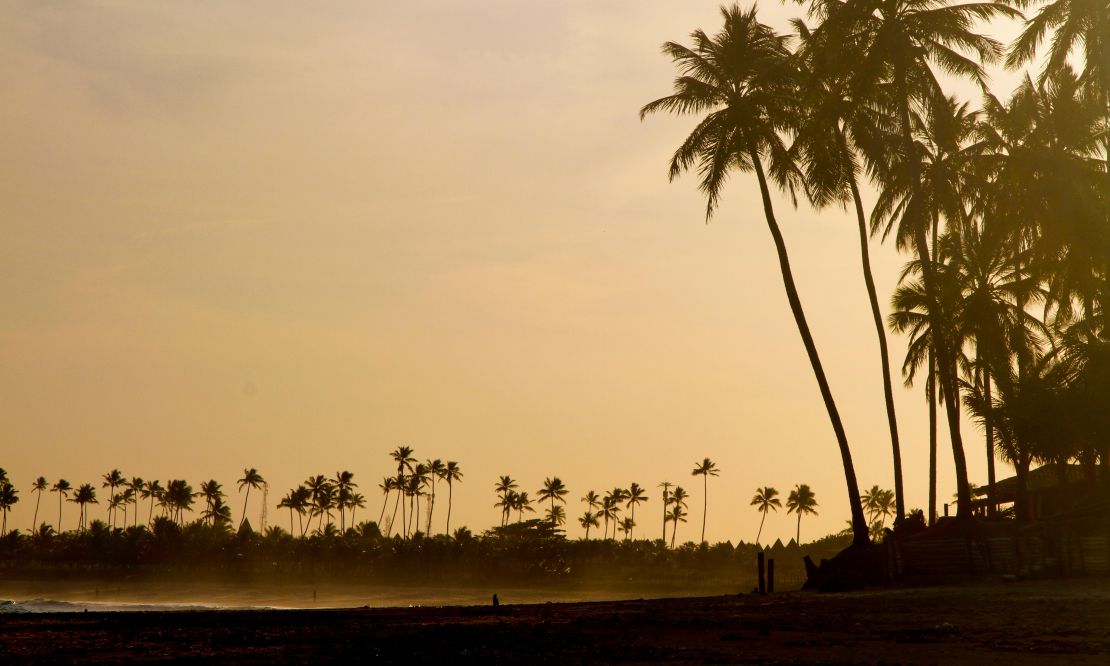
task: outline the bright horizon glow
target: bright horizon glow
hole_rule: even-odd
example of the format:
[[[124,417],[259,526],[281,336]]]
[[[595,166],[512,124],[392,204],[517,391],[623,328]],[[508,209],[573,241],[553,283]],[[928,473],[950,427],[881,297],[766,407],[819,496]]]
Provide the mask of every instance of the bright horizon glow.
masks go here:
[[[811,485],[821,514],[803,519],[802,541],[843,529],[848,513],[839,454],[784,295],[753,177],[735,174],[710,225],[693,176],[666,183],[667,159],[695,121],[657,116],[638,122],[639,107],[669,92],[675,70],[658,45],[719,27],[718,3],[638,2],[634,11],[593,2],[331,3],[327,12],[295,2],[192,5],[117,0],[69,3],[17,2],[0,11],[0,84],[9,93],[0,114],[5,150],[0,159],[0,419],[5,467],[21,495],[8,525],[27,530],[36,500],[29,487],[36,476],[95,484],[113,467],[132,477],[221,481],[237,522],[242,502],[234,487],[244,467],[257,467],[270,483],[270,523],[288,527],[288,514],[273,508],[284,493],[310,475],[352,470],[368,505],[358,519],[377,519],[391,449],[406,443],[419,457],[458,461],[465,476],[456,489],[452,524],[479,532],[498,523],[493,481],[508,473],[533,495],[547,476],[559,475],[569,488],[567,535],[577,537],[582,494],[640,483],[651,498],[637,509],[637,535],[660,534],[658,482],[669,479],[690,491],[690,514],[678,540],[697,539],[702,517],[702,483],[689,472],[706,455],[722,469],[709,483],[708,540],[753,541],[760,516],[748,503],[757,487]],[[861,276],[853,216],[836,209],[819,213],[775,199],[804,306],[848,432],[861,490],[893,483],[875,339]],[[922,385],[906,390],[895,377],[908,507],[924,509],[927,501],[927,409]],[[886,304],[905,256],[875,241],[872,253],[881,302]],[[971,481],[986,482],[982,435],[965,419],[965,444]],[[941,428],[938,501],[950,501],[954,488],[950,448]],[[795,521],[783,511],[768,517],[762,542],[793,538]],[[767,4],[761,18],[783,31],[802,8]],[[57,495],[46,492],[38,520],[57,521]],[[891,366],[900,368],[906,340],[891,335]],[[63,528],[76,525],[77,506],[66,504]],[[952,90],[977,102],[973,87]]]

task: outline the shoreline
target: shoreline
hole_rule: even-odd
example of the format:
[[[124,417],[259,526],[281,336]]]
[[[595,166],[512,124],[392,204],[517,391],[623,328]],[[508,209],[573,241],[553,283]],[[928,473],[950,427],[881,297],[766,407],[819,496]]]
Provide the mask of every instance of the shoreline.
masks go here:
[[[836,594],[793,592],[770,596],[746,595],[583,602],[398,608],[211,610],[14,614],[0,617],[0,651],[15,663],[161,661],[208,659],[240,663],[313,662],[370,657],[386,662],[505,663],[920,663],[977,664],[993,661],[1016,663],[1104,663],[1110,653],[1110,633],[1105,628],[1105,609],[1110,606],[1110,579],[1077,579],[875,590]]]

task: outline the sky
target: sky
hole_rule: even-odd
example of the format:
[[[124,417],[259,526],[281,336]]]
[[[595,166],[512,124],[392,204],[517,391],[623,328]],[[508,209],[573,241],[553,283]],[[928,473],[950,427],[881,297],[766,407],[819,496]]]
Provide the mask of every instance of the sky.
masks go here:
[[[270,522],[288,525],[272,504],[307,476],[351,470],[369,504],[357,519],[378,519],[391,449],[408,444],[420,459],[456,460],[465,476],[454,492],[452,524],[480,531],[498,522],[493,483],[507,473],[534,495],[546,476],[560,476],[571,491],[568,515],[582,515],[582,494],[640,483],[652,496],[637,512],[641,532],[660,533],[658,483],[668,479],[691,491],[690,514],[678,537],[696,539],[703,517],[703,480],[690,475],[695,463],[710,456],[722,471],[708,483],[707,539],[754,541],[760,517],[748,503],[757,487],[811,485],[820,514],[802,521],[802,540],[845,528],[849,508],[838,450],[788,306],[754,178],[735,173],[711,223],[692,175],[668,184],[667,160],[696,120],[658,116],[639,122],[639,107],[670,92],[674,69],[658,47],[719,24],[718,3],[662,0],[629,3],[587,1],[197,2],[13,0],[0,9],[0,235],[0,462],[22,495],[8,523],[26,529],[32,521],[34,477],[96,483],[113,467],[130,477],[221,481],[237,518],[242,510],[234,481],[253,466],[270,482]],[[861,488],[893,485],[875,334],[860,272],[854,217],[838,209],[818,212],[775,199],[804,306],[847,429]],[[923,386],[906,388],[895,378],[908,506],[924,508],[927,501],[927,411]],[[906,257],[875,240],[872,251],[880,298],[886,304]],[[985,446],[975,424],[963,425],[972,482],[985,483]],[[947,438],[940,442],[939,496],[948,501],[955,490]],[[795,519],[782,513],[768,517],[763,542],[794,537]],[[764,3],[761,18],[784,32],[799,6]],[[57,495],[47,494],[38,518],[57,522]],[[891,336],[891,362],[899,369],[906,340]],[[66,505],[62,527],[73,527],[77,507]],[[441,498],[434,529],[444,529]],[[252,523],[261,507],[251,496]]]

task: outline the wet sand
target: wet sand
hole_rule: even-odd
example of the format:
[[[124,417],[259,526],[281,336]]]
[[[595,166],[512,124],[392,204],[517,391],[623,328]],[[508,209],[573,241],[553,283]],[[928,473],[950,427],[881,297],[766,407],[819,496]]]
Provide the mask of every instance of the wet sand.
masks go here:
[[[762,663],[959,664],[1019,663],[1102,664],[1110,661],[1110,580],[1080,580],[982,584],[827,595],[789,593],[770,597],[740,596],[585,603],[426,608],[254,611],[206,611],[0,615],[0,655],[5,663],[102,663],[206,659],[235,663],[295,663],[371,659],[386,663],[691,663]]]

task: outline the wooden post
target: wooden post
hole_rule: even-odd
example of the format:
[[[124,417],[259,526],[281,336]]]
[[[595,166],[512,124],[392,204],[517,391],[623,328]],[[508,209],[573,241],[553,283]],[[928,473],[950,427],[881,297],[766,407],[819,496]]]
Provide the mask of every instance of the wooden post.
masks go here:
[[[758,590],[761,595],[766,593],[765,568],[765,554],[761,550],[757,555],[757,566],[758,586]]]
[[[768,558],[767,563],[767,594],[774,594],[774,558]]]

